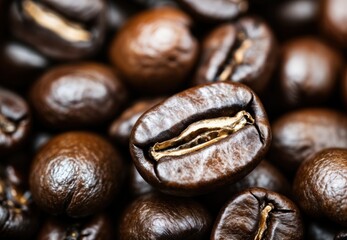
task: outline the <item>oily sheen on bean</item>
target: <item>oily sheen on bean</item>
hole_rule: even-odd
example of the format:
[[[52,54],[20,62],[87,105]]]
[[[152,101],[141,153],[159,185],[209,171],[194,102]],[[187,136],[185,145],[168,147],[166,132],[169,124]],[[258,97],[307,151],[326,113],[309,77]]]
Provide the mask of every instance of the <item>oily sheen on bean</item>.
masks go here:
[[[146,181],[165,192],[181,195],[194,195],[210,191],[217,187],[237,181],[255,168],[268,149],[271,138],[271,133],[266,114],[258,98],[251,89],[242,84],[230,83],[214,83],[191,88],[175,95],[162,102],[145,113],[138,121],[134,127],[130,142],[130,151],[135,165]]]

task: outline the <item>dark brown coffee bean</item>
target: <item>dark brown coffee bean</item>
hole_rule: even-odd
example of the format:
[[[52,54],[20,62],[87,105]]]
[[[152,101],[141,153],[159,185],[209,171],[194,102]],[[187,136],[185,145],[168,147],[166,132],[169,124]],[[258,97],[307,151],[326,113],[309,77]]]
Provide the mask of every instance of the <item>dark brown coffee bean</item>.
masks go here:
[[[45,69],[50,65],[50,61],[44,56],[42,54],[27,46],[15,41],[7,41],[0,45],[0,74],[1,72],[0,84],[5,86],[18,87],[25,87],[30,85],[42,72]]]
[[[81,0],[73,1],[63,0],[65,1],[47,0],[34,1],[32,0],[13,1],[10,9],[11,27],[12,32],[21,40],[29,44],[41,52],[49,57],[60,60],[65,60],[80,59],[94,54],[102,44],[105,32],[105,1],[101,0],[87,1]]]
[[[347,47],[347,27],[346,29],[347,11],[344,10],[347,9],[347,2],[344,0],[321,0],[321,27],[326,36],[331,39],[345,48]]]
[[[135,165],[144,179],[157,188],[165,192],[182,195],[193,195],[210,191],[220,186],[236,182],[253,170],[267,151],[271,138],[270,127],[264,110],[260,101],[253,91],[244,85],[235,83],[214,83],[200,86],[186,90],[171,97],[146,112],[138,121],[134,127],[130,141],[130,150]]]
[[[224,21],[231,20],[248,11],[248,0],[177,0],[178,3],[182,4],[182,6],[186,8],[191,14],[202,20],[210,22],[219,21]]]
[[[52,139],[39,151],[34,160],[30,173],[30,187],[34,199],[38,206],[49,213],[54,215],[65,214],[71,217],[81,217],[95,213],[107,206],[119,189],[122,181],[123,169],[122,161],[119,155],[110,144],[98,136],[91,133],[83,132],[71,132],[56,136]]]
[[[9,153],[14,151],[21,146],[28,136],[31,128],[31,120],[30,111],[26,102],[18,95],[12,92],[2,88],[0,88],[0,155],[5,153]]]
[[[38,236],[37,240],[95,240],[110,240],[114,239],[112,227],[110,220],[106,215],[102,214],[98,214],[98,215],[83,219],[74,220],[70,219],[48,219],[43,225]]]
[[[299,168],[293,184],[293,190],[299,204],[304,211],[311,216],[324,218],[326,217],[331,220],[344,226],[347,226],[347,174],[347,149],[327,149],[319,152],[312,157],[303,162]]]
[[[211,218],[206,210],[196,202],[189,199],[178,198],[170,196],[166,196],[157,194],[149,194],[141,197],[134,201],[125,211],[120,224],[120,240],[149,240],[162,239],[179,240],[183,239],[188,240],[198,240],[203,239],[208,235],[211,225]]]
[[[198,43],[190,32],[191,20],[187,15],[177,9],[167,7],[146,11],[129,20],[116,36],[111,44],[110,55],[111,60],[114,65],[133,87],[140,91],[163,93],[167,91],[172,91],[184,81],[194,65],[198,52]]]
[[[28,239],[36,232],[38,225],[38,215],[31,197],[31,193],[23,186],[23,182],[26,181],[16,167],[10,165],[5,166],[0,166],[0,239]]]
[[[279,167],[288,173],[294,173],[299,166],[305,159],[323,149],[333,147],[347,148],[347,116],[334,110],[322,109],[304,109],[285,114],[275,121],[272,127],[273,135],[273,141],[271,146],[270,155],[271,160]]]
[[[232,197],[238,193],[252,187],[258,187],[282,194],[282,195],[289,196],[291,195],[291,187],[288,181],[279,170],[266,161],[263,160],[254,170],[245,177],[235,183],[222,188],[203,197],[203,202],[213,210],[217,212],[221,209],[226,202]]]
[[[261,92],[266,88],[268,81],[272,74],[277,58],[277,48],[275,39],[270,29],[267,24],[258,18],[248,17],[244,17],[235,23],[231,23],[222,25],[213,30],[206,38],[203,43],[201,60],[195,77],[193,83],[193,85],[211,82],[224,81],[240,82],[250,86],[255,92]]]
[[[120,115],[112,124],[109,129],[109,134],[111,138],[120,143],[128,146],[129,142],[130,135],[133,127],[138,119],[143,113],[163,100],[162,98],[155,98],[157,99],[153,99],[141,100],[137,101]]]
[[[299,210],[291,200],[277,193],[259,188],[252,188],[242,192],[233,198],[221,211],[215,223],[210,240],[223,240],[227,239],[240,240],[248,239],[261,240],[279,239],[284,240],[299,240],[303,239],[303,227]]]
[[[61,66],[52,69],[45,74],[33,85],[30,95],[31,101],[40,119],[49,126],[60,129],[79,128],[98,125],[108,120],[116,114],[124,104],[127,96],[126,90],[121,82],[111,69],[104,65],[96,63],[80,63]]]
[[[279,91],[278,93],[281,97],[284,105],[292,107],[310,105],[321,103],[325,102],[332,94],[336,86],[336,82],[340,74],[342,59],[338,52],[334,49],[317,39],[308,37],[303,38],[299,38],[286,43],[282,48],[282,55],[280,68],[279,85]]]

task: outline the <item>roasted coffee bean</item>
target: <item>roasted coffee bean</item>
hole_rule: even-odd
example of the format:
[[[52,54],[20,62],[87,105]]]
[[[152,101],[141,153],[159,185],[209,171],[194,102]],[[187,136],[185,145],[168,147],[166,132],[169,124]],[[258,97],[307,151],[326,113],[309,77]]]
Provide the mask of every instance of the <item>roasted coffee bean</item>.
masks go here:
[[[123,169],[122,161],[119,155],[111,145],[100,137],[94,134],[85,132],[69,132],[57,136],[53,138],[39,151],[34,160],[30,173],[30,187],[34,199],[38,206],[47,212],[54,215],[66,214],[71,217],[81,217],[96,213],[101,209],[107,206],[119,189],[122,181]]]
[[[320,109],[304,109],[285,114],[272,124],[273,139],[270,152],[270,159],[279,167],[288,173],[293,174],[299,166],[305,159],[323,149],[333,147],[347,148],[347,117],[346,115],[336,111],[327,109]]]
[[[174,90],[184,81],[194,65],[198,52],[198,43],[190,32],[191,20],[187,15],[175,8],[164,7],[146,11],[130,19],[115,37],[111,45],[110,54],[111,61],[114,65],[133,87],[140,91],[144,91],[152,93],[162,93]]]
[[[37,229],[38,225],[38,215],[31,197],[31,193],[22,185],[25,180],[20,172],[13,166],[9,165],[5,166],[0,166],[0,239],[30,239]]]
[[[222,240],[226,239],[241,240],[247,239],[262,240],[278,239],[285,240],[299,240],[303,239],[303,226],[299,210],[291,200],[277,193],[260,188],[252,188],[242,192],[233,198],[221,211],[214,225],[211,237],[211,240]]]
[[[138,196],[155,191],[155,188],[154,188],[144,180],[142,176],[139,173],[135,166],[132,164],[130,167],[129,180],[128,185],[130,193],[133,196]]]
[[[185,8],[193,15],[202,20],[210,22],[219,21],[224,21],[231,20],[239,16],[244,13],[248,11],[248,0],[177,0],[178,4],[179,3]]]
[[[43,225],[38,236],[37,240],[101,240],[110,240],[114,239],[112,227],[110,220],[105,214],[101,214],[84,219],[54,219],[52,218],[47,220]]]
[[[156,98],[154,99],[138,100],[131,106],[126,110],[114,121],[110,127],[109,132],[110,137],[116,141],[119,142],[124,145],[128,145],[129,144],[129,140],[132,129],[138,119],[143,113],[163,100],[162,98]]]
[[[330,38],[343,47],[347,49],[347,29],[345,24],[347,17],[347,11],[344,10],[347,9],[347,1],[343,0],[321,0],[321,15],[320,17],[321,21],[320,25],[322,29],[326,36]]]
[[[68,60],[84,58],[93,54],[97,51],[103,42],[106,26],[105,1],[101,0],[88,1],[80,0],[71,1],[65,0],[61,1],[51,0],[41,0],[37,1],[31,0],[20,0],[13,1],[10,10],[11,29],[14,35],[19,39],[29,44],[41,52],[49,57],[60,60]]]
[[[285,106],[292,107],[318,104],[325,102],[332,94],[336,86],[337,80],[340,75],[342,59],[338,52],[324,43],[317,39],[309,37],[299,38],[286,43],[282,48],[282,54],[280,67],[279,84],[279,93]]]
[[[249,86],[256,92],[262,92],[266,87],[274,69],[277,58],[277,48],[275,39],[270,29],[265,22],[258,18],[250,17],[245,17],[234,23],[230,23],[219,26],[210,33],[203,42],[202,49],[202,58],[193,82],[194,85],[203,83],[225,81],[240,82]]]
[[[327,218],[346,227],[347,225],[347,173],[347,149],[326,149],[319,152],[312,157],[304,161],[299,168],[293,183],[293,190],[300,206],[307,214],[314,217]]]
[[[209,233],[211,226],[211,219],[207,211],[199,204],[189,199],[178,198],[171,196],[167,196],[156,194],[148,194],[136,199],[125,211],[120,224],[120,240],[127,240],[162,239],[179,240],[183,239],[188,240],[194,240],[205,239]]]
[[[19,87],[26,87],[30,85],[42,72],[44,70],[50,65],[50,61],[44,56],[38,52],[31,48],[27,46],[16,41],[6,41],[0,45],[0,74],[1,72],[0,84],[4,86]]]
[[[266,161],[262,161],[252,172],[242,179],[233,184],[228,185],[222,188],[203,197],[203,203],[207,205],[211,209],[217,213],[229,199],[235,195],[240,192],[249,188],[258,187],[282,194],[282,195],[289,196],[291,195],[291,187],[288,181],[279,170]]]
[[[260,101],[253,91],[244,85],[236,83],[214,83],[191,88],[175,95],[157,105],[142,115],[134,127],[130,141],[130,150],[135,165],[144,179],[157,188],[167,193],[182,195],[192,195],[208,192],[218,187],[236,182],[253,170],[267,151],[271,138],[270,127],[264,110]]]
[[[126,90],[121,82],[111,69],[104,65],[96,63],[80,63],[61,66],[52,69],[47,72],[37,81],[33,85],[30,96],[32,105],[33,105],[41,121],[52,127],[60,129],[79,128],[101,124],[115,115],[120,109],[125,102],[127,93]]]
[[[29,134],[31,127],[31,120],[30,111],[26,102],[18,95],[6,89],[0,88],[0,155],[12,152],[22,145],[27,138]]]

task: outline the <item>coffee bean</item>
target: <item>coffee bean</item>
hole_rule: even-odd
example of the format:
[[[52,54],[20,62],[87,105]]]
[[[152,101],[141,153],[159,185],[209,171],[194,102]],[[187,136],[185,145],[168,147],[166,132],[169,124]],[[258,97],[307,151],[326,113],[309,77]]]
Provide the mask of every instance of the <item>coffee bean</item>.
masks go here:
[[[4,166],[0,166],[0,239],[28,239],[34,234],[38,226],[38,214],[33,202],[30,191],[25,188],[23,183],[25,180],[17,168],[11,165]]]
[[[319,152],[312,157],[305,160],[299,168],[293,183],[293,190],[299,204],[304,211],[311,216],[329,219],[344,226],[347,226],[347,191],[347,149],[326,149]]]
[[[8,90],[0,88],[0,155],[7,153],[11,153],[20,147],[27,138],[29,134],[31,127],[31,118],[30,111],[26,102],[18,95]]]
[[[134,201],[125,211],[120,224],[120,240],[126,240],[130,239],[135,240],[151,239],[194,240],[203,239],[209,232],[211,225],[211,219],[207,211],[199,204],[189,199],[180,198],[156,194],[147,194]]]
[[[305,38],[299,38],[286,43],[282,47],[282,54],[279,79],[279,94],[282,98],[283,104],[290,107],[313,105],[325,102],[333,94],[333,90],[335,89],[337,80],[340,75],[342,59],[338,52],[326,44],[314,38],[307,37]]]
[[[146,112],[138,121],[134,127],[130,141],[130,150],[135,165],[144,179],[157,188],[165,192],[182,195],[193,195],[210,191],[220,186],[236,182],[253,170],[267,151],[271,138],[271,134],[268,121],[260,100],[256,96],[249,88],[241,84],[231,83],[214,83],[193,88],[186,90],[171,97]]]
[[[299,240],[303,239],[303,227],[299,210],[292,201],[281,195],[261,188],[252,188],[242,192],[233,198],[221,211],[214,225],[211,237],[211,240],[234,239],[232,240],[246,239],[263,240],[271,239],[294,240]]]
[[[56,240],[60,239],[69,240],[76,240],[80,239],[91,240],[109,240],[114,239],[113,235],[112,224],[110,220],[106,215],[102,214],[97,214],[99,215],[92,216],[85,219],[57,219],[51,218],[47,220],[43,225],[38,236],[37,240]]]
[[[114,116],[120,109],[125,102],[127,94],[126,90],[121,82],[111,69],[104,65],[96,63],[80,63],[56,67],[51,69],[42,76],[39,80],[34,83],[30,93],[31,101],[41,121],[54,128],[63,129],[80,128],[97,125],[102,123]]]
[[[39,151],[34,160],[30,173],[30,187],[35,201],[40,208],[51,214],[56,215],[66,214],[71,217],[81,217],[96,213],[107,206],[118,191],[122,182],[123,168],[122,160],[119,155],[111,145],[100,137],[94,134],[85,132],[69,132],[57,136],[53,138]]]
[[[345,22],[347,18],[347,12],[343,10],[347,8],[347,2],[344,0],[321,0],[321,16],[320,27],[327,37],[331,39],[342,47],[347,48],[347,30],[345,26]]]
[[[126,24],[115,37],[111,45],[110,54],[111,61],[119,71],[136,90],[152,93],[163,93],[174,90],[184,81],[194,65],[198,52],[198,43],[189,31],[192,24],[191,19],[178,9],[166,7],[146,11],[129,20]]]
[[[231,0],[177,0],[177,2],[187,9],[191,14],[204,21],[210,22],[219,21],[224,21],[231,20],[248,11],[248,0],[235,0],[229,1]]]
[[[80,0],[70,1],[42,0],[38,1],[28,0],[19,0],[12,3],[10,8],[11,30],[16,37],[32,46],[47,56],[59,60],[69,60],[85,58],[95,53],[102,44],[106,27],[105,22],[105,2],[101,0],[87,1]]]
[[[109,134],[111,138],[118,142],[119,142],[124,145],[128,145],[129,144],[129,140],[132,129],[138,119],[143,113],[163,100],[162,98],[154,98],[156,99],[152,99],[140,100],[136,102],[123,112],[112,124],[109,129]]]
[[[250,17],[243,17],[235,23],[230,23],[219,26],[210,33],[205,39],[202,46],[202,56],[193,83],[193,85],[211,82],[225,81],[240,82],[249,86],[258,93],[263,91],[266,87],[274,69],[277,58],[277,52],[276,41],[270,29],[265,22],[258,18]]]
[[[347,117],[346,115],[336,111],[327,109],[315,109],[304,109],[285,114],[272,124],[273,140],[270,152],[270,157],[272,162],[276,163],[276,165],[288,173],[293,174],[299,166],[305,159],[323,149],[331,147],[338,147],[347,148]]]
[[[5,86],[18,87],[27,87],[50,65],[50,61],[44,56],[40,53],[36,51],[28,46],[13,40],[10,40],[0,44],[0,71],[2,74],[0,81],[0,85],[1,84]]]

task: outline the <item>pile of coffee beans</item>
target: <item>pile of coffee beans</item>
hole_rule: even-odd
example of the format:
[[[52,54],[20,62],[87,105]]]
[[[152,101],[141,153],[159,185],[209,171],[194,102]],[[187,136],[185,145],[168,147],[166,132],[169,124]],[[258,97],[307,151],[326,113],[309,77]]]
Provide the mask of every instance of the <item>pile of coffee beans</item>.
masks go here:
[[[328,240],[347,240],[347,0],[73,0],[0,0],[0,240],[38,239],[43,240]]]

